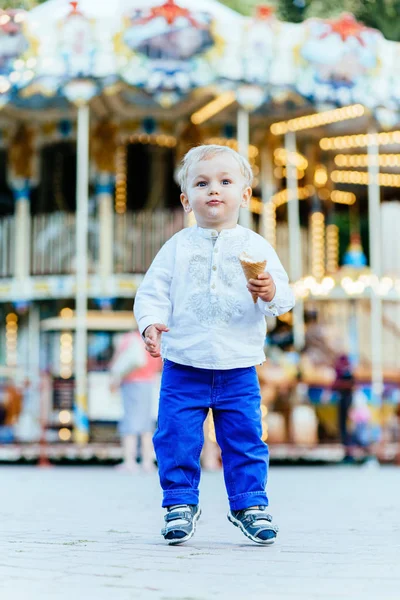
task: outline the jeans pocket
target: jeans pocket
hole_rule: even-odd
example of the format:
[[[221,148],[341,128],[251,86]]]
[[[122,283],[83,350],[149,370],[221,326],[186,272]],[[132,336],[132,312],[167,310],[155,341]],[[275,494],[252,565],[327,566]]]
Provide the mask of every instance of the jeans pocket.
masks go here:
[[[175,367],[176,365],[176,363],[167,359],[164,359],[163,367],[163,371],[168,371]]]

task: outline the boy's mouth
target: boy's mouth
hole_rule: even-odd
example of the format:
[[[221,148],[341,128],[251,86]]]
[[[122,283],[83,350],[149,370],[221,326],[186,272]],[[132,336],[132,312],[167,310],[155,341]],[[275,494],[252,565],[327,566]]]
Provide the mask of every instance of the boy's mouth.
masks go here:
[[[207,204],[210,205],[217,205],[222,203],[222,201],[217,199],[215,199],[208,201]]]

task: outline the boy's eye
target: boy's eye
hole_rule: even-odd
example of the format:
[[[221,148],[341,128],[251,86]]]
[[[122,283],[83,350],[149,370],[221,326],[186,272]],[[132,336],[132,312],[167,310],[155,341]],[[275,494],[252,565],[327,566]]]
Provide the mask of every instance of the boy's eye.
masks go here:
[[[222,182],[224,185],[232,183],[231,182],[231,181],[227,179],[223,179]]]
[[[199,181],[201,182],[197,182],[196,186],[199,187],[203,187],[207,184],[206,183],[205,181]]]

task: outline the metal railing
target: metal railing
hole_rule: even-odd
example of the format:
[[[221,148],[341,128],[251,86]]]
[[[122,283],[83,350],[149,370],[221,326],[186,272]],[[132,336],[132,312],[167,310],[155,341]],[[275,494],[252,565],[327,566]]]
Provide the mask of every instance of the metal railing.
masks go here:
[[[159,210],[155,211],[143,211],[132,213],[116,214],[114,218],[114,273],[144,273],[149,267],[154,257],[161,247],[170,237],[183,228],[184,224],[184,214],[182,210]]]
[[[113,224],[113,264],[115,273],[143,273],[147,271],[154,257],[165,242],[173,235],[184,227],[184,213],[180,210],[165,210],[147,210],[114,215]],[[31,216],[30,263],[30,274],[35,275],[62,275],[75,273],[76,259],[76,215],[72,213],[57,212],[49,214]],[[14,273],[15,231],[14,216],[0,218],[0,277],[12,277]],[[100,234],[100,224],[97,216],[90,216],[88,236],[88,257],[89,273],[95,273],[98,269]],[[277,252],[285,268],[289,267],[289,235],[287,225],[279,224],[276,232]],[[309,248],[306,230],[302,230],[303,273],[309,272],[310,265]]]
[[[32,275],[51,275],[70,274],[75,272],[76,256],[76,214],[58,212],[44,215],[36,215],[31,218],[31,262],[30,271]],[[95,272],[97,267],[99,247],[99,227],[97,217],[89,217],[88,244],[88,264],[89,272]]]

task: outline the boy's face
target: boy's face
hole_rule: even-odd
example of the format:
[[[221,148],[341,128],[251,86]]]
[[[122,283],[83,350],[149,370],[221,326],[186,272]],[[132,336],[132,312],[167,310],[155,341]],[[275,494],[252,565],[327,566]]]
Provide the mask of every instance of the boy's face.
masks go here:
[[[201,227],[214,229],[218,231],[222,229],[236,227],[240,207],[247,206],[251,197],[251,187],[246,185],[245,180],[240,170],[240,166],[233,156],[227,153],[216,155],[208,159],[199,161],[191,166],[188,171],[186,191],[181,194],[180,198],[184,209],[187,213],[193,210],[197,223]]]

